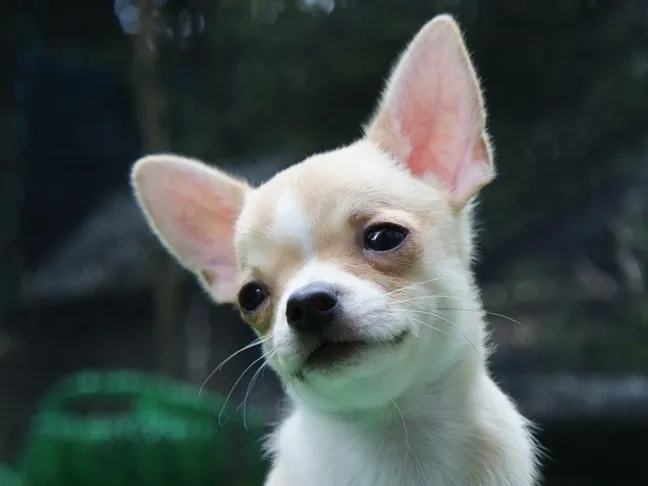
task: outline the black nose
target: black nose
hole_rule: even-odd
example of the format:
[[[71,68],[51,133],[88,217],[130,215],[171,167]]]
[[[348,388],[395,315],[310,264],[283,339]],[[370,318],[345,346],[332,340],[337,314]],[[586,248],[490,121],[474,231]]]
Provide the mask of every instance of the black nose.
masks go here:
[[[296,291],[289,297],[286,308],[286,316],[288,325],[294,329],[299,331],[310,332],[321,332],[333,319],[338,306],[337,293],[335,287],[329,284],[320,282],[316,282],[308,285]]]

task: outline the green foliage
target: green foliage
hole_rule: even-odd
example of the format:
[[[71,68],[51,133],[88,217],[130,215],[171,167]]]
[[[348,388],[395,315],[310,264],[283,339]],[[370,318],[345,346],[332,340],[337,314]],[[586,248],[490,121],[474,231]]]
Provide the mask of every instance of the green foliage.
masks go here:
[[[3,486],[23,486],[23,483],[18,473],[9,467],[0,465],[0,484]]]
[[[129,371],[98,372],[86,371],[67,378],[56,384],[45,397],[33,421],[21,465],[21,470],[26,486],[82,485],[115,486],[130,484],[158,486],[177,484],[205,485],[222,484],[225,479],[231,484],[260,484],[265,472],[260,443],[266,428],[260,413],[253,409],[247,411],[244,425],[237,416],[230,420],[232,413],[221,396],[199,395],[197,388],[165,379]],[[226,420],[221,424],[221,409]]]

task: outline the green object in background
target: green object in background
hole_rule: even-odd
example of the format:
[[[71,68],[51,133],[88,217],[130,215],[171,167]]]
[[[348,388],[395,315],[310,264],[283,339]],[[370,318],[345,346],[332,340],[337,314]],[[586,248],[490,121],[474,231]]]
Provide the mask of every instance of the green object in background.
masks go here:
[[[56,384],[46,395],[33,421],[21,464],[24,486],[111,486],[218,485],[257,486],[261,484],[267,467],[262,459],[261,440],[265,432],[265,426],[259,410],[249,409],[246,415],[247,431],[243,426],[241,413],[219,425],[218,417],[225,400],[219,396],[204,393],[200,397],[197,388],[168,379],[131,371],[94,372],[86,371],[71,376]],[[226,409],[224,417],[233,416],[232,411]]]
[[[19,475],[13,470],[5,466],[0,465],[0,485],[5,486],[22,486],[23,483]]]

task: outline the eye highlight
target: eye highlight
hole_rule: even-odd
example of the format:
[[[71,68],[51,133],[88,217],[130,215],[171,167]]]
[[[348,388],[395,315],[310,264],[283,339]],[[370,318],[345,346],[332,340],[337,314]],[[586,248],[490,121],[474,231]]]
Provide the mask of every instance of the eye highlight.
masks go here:
[[[262,305],[268,296],[268,291],[260,282],[251,282],[244,285],[239,292],[238,299],[239,306],[246,312],[252,312]]]
[[[363,237],[364,249],[376,252],[385,252],[394,250],[401,246],[406,239],[408,234],[408,230],[398,225],[387,223],[383,223],[370,226],[365,231]]]

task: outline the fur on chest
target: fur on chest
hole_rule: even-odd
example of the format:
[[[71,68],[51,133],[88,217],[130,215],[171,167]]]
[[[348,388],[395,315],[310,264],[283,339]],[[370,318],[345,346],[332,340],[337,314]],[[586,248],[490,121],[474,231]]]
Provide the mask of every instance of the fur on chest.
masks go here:
[[[268,486],[294,486],[306,484],[313,486],[433,486],[530,486],[537,481],[537,458],[528,423],[517,411],[514,405],[490,380],[486,380],[482,395],[482,407],[470,414],[469,408],[462,412],[462,407],[429,407],[430,414],[415,419],[407,419],[399,412],[385,420],[345,421],[297,408],[292,413],[273,434],[268,445],[273,457],[273,473],[276,481],[269,481]]]
[[[315,486],[391,486],[402,484],[411,486],[426,485],[466,485],[471,473],[464,457],[470,454],[469,437],[459,437],[465,433],[452,426],[422,426],[413,422],[395,421],[387,425],[351,424],[333,421],[313,421],[296,412],[275,432],[271,447],[275,456],[275,464],[282,475],[285,486],[304,484]]]

